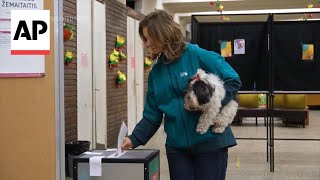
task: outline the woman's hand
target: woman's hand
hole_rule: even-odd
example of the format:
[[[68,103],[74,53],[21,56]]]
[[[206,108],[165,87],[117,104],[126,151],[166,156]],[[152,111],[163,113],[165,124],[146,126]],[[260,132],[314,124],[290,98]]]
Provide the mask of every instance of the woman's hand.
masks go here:
[[[131,141],[128,137],[126,137],[123,142],[121,146],[122,151],[123,150],[128,149],[132,149],[133,145]]]

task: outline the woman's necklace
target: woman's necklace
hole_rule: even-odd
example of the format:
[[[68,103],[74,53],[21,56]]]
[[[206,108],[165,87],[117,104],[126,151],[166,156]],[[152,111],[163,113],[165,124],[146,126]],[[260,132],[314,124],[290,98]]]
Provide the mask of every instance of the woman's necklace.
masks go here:
[[[162,52],[161,52],[156,56],[155,60],[157,61],[160,57],[162,54]]]
[[[170,64],[171,62],[167,60],[167,59],[164,55],[163,57],[163,63],[166,64]],[[157,62],[163,53],[161,51],[156,57],[154,60],[156,61],[154,62]]]

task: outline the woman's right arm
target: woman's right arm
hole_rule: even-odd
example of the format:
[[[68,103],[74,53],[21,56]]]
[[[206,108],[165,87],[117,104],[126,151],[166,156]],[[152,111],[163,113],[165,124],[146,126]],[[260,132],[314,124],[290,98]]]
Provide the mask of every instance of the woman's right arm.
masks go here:
[[[135,148],[141,145],[145,145],[156,132],[159,128],[162,122],[163,117],[163,113],[159,110],[158,106],[155,100],[153,81],[152,75],[152,71],[151,71],[148,78],[148,87],[145,104],[144,108],[143,117],[135,127],[132,133],[128,138],[129,138],[132,144],[132,148]]]

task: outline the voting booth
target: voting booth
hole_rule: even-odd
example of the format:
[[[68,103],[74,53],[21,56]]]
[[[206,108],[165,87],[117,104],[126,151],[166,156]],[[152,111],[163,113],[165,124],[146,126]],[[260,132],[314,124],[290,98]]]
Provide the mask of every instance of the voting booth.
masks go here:
[[[118,156],[116,149],[108,149],[106,150],[96,150],[84,153],[76,157],[73,162],[73,180],[124,180],[128,179],[133,180],[160,180],[160,163],[159,150],[141,149],[129,150]]]

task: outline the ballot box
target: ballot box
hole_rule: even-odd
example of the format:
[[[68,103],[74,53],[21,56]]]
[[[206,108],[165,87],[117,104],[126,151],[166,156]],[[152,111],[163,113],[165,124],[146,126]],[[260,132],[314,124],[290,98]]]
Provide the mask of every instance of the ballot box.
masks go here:
[[[118,155],[116,149],[112,150],[108,149],[109,150],[95,150],[84,153],[74,158],[73,163],[73,180],[160,180],[160,165],[159,150],[142,149],[128,150],[122,154]]]

